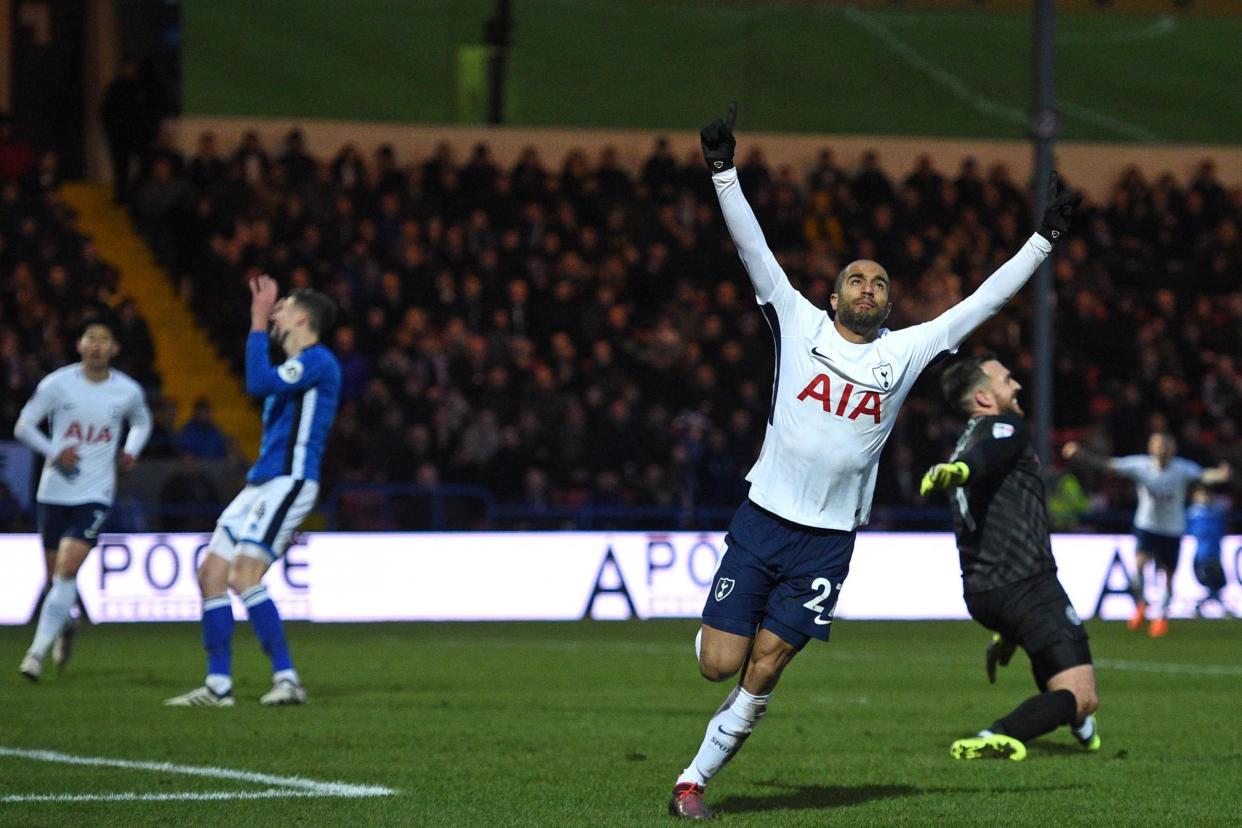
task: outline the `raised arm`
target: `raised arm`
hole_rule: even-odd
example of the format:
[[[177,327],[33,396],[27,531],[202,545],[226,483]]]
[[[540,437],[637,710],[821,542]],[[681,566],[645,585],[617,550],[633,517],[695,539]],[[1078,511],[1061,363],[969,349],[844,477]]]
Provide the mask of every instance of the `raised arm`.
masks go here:
[[[724,172],[713,174],[712,178],[728,229],[761,304],[770,302],[781,286],[788,283],[788,278],[768,247],[761,228],[741,190],[736,169],[731,168]]]
[[[759,303],[765,304],[771,301],[782,284],[788,284],[787,277],[767,245],[761,228],[742,192],[733,162],[736,141],[732,131],[737,117],[737,102],[732,102],[725,120],[717,118],[701,130],[701,143],[728,229],[754,287]]]
[[[1063,189],[1057,174],[1053,172],[1049,181],[1048,202],[1039,230],[1031,236],[1018,252],[995,272],[971,295],[928,324],[942,328],[944,349],[954,350],[970,333],[995,314],[1022,288],[1051,251],[1053,244],[1066,233],[1074,210],[1081,201],[1082,195]]]
[[[1226,462],[1221,462],[1215,467],[1203,470],[1200,480],[1204,485],[1211,486],[1229,482],[1232,477],[1232,467]]]
[[[1133,458],[1125,457],[1111,457],[1092,452],[1084,448],[1077,441],[1069,441],[1062,448],[1063,459],[1095,471],[1116,473],[1127,477],[1131,470],[1131,466],[1136,464]]]

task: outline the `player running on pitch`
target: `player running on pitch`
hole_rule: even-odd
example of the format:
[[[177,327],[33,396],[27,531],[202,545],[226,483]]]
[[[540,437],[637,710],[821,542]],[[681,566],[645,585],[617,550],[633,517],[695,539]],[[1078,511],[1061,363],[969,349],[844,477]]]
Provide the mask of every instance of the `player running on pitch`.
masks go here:
[[[920,494],[950,488],[966,605],[973,619],[996,633],[986,652],[987,679],[994,683],[996,665],[1006,666],[1018,645],[1027,652],[1039,692],[974,737],[954,741],[950,754],[957,759],[995,758],[1024,759],[1027,741],[1068,724],[1082,747],[1094,751],[1101,746],[1093,714],[1098,707],[1094,670],[1085,629],[1056,576],[1044,482],[1017,396],[1021,386],[992,353],[954,361],[940,379],[946,401],[970,418],[948,462],[935,465],[922,478]]]
[[[72,630],[70,612],[78,599],[76,575],[96,541],[115,496],[117,468],[129,472],[151,433],[151,418],[140,384],[110,365],[120,349],[113,326],[102,318],[85,321],[76,345],[82,361],[61,368],[45,377],[18,416],[14,436],[45,458],[37,494],[38,522],[51,584],[42,606],[32,644],[21,663],[20,672],[33,682],[39,680],[47,653],[59,639],[56,662],[62,668],[70,655]],[[119,440],[126,422],[130,430],[118,459]],[[49,424],[49,436],[38,428],[45,419]]]
[[[1066,443],[1062,452],[1065,459],[1131,479],[1137,489],[1138,503],[1133,522],[1136,545],[1136,569],[1128,587],[1135,602],[1135,611],[1127,625],[1130,630],[1139,630],[1147,616],[1145,569],[1154,561],[1156,568],[1164,577],[1164,590],[1161,603],[1149,626],[1149,635],[1155,639],[1168,634],[1167,616],[1172,597],[1174,575],[1180,554],[1181,539],[1186,527],[1185,505],[1187,489],[1195,482],[1211,485],[1227,482],[1231,476],[1231,467],[1223,462],[1214,468],[1207,469],[1187,459],[1176,456],[1177,444],[1171,433],[1157,432],[1150,435],[1146,455],[1106,458],[1085,450],[1076,442]]]
[[[203,602],[203,641],[207,654],[207,675],[203,686],[165,701],[166,706],[233,707],[231,657],[233,618],[229,588],[240,596],[255,632],[273,667],[273,688],[259,699],[263,705],[303,704],[307,696],[293,665],[277,608],[260,581],[269,567],[286,551],[294,531],[314,505],[317,496],[320,458],[338,406],[341,378],[338,360],[320,341],[332,325],[336,310],[330,298],[305,287],[278,301],[276,281],[264,275],[252,283],[251,326],[246,349],[246,387],[250,394],[264,397],[263,426],[259,458],[249,472],[246,486],[221,515],[198,573]],[[281,347],[288,359],[272,367],[268,354],[269,338]]]
[[[671,815],[702,820],[712,816],[702,799],[706,785],[738,751],[764,713],[783,669],[812,638],[827,641],[838,595],[848,571],[857,527],[868,521],[879,456],[905,398],[921,370],[939,354],[952,349],[1007,302],[1023,286],[1066,229],[1077,197],[1061,190],[1054,176],[1050,202],[1038,234],[965,300],[930,322],[893,332],[883,327],[890,310],[890,278],[882,266],[871,260],[853,261],[838,274],[830,300],[835,318],[796,291],[767,246],[760,227],[742,193],[734,165],[736,103],[725,120],[717,119],[701,131],[702,145],[725,220],[774,336],[776,361],[770,413],[760,456],[748,475],[751,491],[730,522],[725,552],[706,603],[696,647],[702,676],[721,682],[741,672],[741,679],[709,722],[700,750],[677,779],[669,805]]]

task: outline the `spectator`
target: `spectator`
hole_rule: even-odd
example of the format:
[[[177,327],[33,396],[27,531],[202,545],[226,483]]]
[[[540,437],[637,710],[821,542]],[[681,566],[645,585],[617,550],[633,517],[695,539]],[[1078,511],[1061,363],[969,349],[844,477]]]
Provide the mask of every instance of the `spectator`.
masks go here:
[[[204,531],[213,525],[215,515],[219,512],[221,501],[219,491],[200,463],[200,456],[185,450],[180,456],[180,462],[176,471],[167,478],[159,493],[159,501],[163,517],[161,521],[162,530],[167,532]]]
[[[228,458],[230,453],[230,441],[214,421],[211,402],[205,397],[201,397],[195,401],[191,418],[187,421],[178,434],[177,443],[180,452],[204,460],[223,460]]]

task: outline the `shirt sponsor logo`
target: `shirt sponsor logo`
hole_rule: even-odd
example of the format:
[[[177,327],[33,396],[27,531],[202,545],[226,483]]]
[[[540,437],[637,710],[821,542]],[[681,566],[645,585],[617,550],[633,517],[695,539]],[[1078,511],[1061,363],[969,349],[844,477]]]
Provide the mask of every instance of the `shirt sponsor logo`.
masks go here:
[[[82,443],[107,443],[112,441],[113,434],[111,426],[104,426],[97,429],[94,424],[87,424],[84,429],[82,424],[77,421],[72,421],[66,429],[62,439],[67,440],[76,440]]]
[[[882,416],[881,399],[878,392],[867,390],[855,397],[855,385],[846,381],[834,403],[832,398],[833,388],[831,378],[826,374],[817,374],[797,396],[798,401],[804,401],[809,398],[819,401],[825,413],[854,420],[862,416],[871,416],[874,423],[879,424]]]
[[[1013,425],[1009,423],[998,422],[993,424],[992,431],[993,438],[998,439],[1005,439],[1011,437],[1015,433],[1015,429]]]

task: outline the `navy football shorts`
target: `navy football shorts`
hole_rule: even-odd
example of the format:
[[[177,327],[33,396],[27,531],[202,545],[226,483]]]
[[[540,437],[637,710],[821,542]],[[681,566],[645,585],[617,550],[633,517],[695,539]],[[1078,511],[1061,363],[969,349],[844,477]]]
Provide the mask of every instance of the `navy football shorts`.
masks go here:
[[[1136,551],[1145,553],[1151,556],[1159,566],[1170,571],[1175,570],[1178,562],[1182,537],[1166,535],[1135,528]]]
[[[725,540],[725,549],[703,611],[703,623],[724,632],[750,637],[762,626],[785,641],[801,649],[812,638],[828,641],[839,592],[848,572],[855,541],[855,532],[808,527],[783,519],[748,500],[740,506],[731,521]]]
[[[63,538],[70,538],[82,541],[93,546],[108,514],[109,506],[99,503],[91,503],[68,505],[37,503],[38,527],[45,550],[57,550]]]

